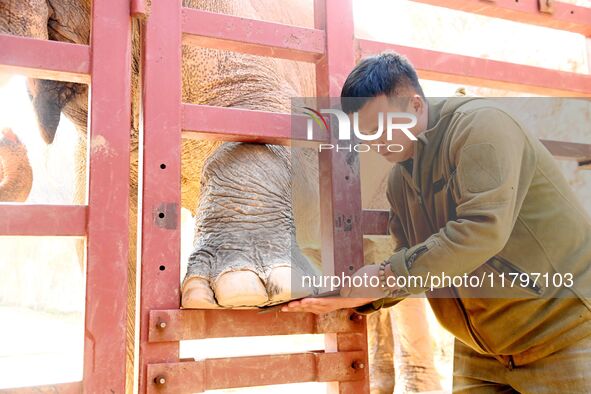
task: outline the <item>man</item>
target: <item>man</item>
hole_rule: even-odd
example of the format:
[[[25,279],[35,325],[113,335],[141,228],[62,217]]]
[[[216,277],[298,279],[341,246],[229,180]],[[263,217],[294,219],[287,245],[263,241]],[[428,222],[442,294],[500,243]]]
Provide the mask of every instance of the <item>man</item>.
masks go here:
[[[433,310],[441,324],[456,337],[454,364],[454,392],[521,392],[528,393],[591,392],[591,305],[586,297],[591,289],[591,221],[569,187],[548,151],[515,120],[493,101],[475,98],[451,98],[437,103],[426,101],[414,69],[406,59],[393,52],[362,60],[349,75],[342,89],[342,108],[348,114],[358,113],[359,130],[369,133],[378,129],[378,113],[405,112],[416,116],[416,125],[410,129],[417,141],[409,139],[402,133],[394,133],[392,140],[380,142],[402,145],[404,149],[396,153],[380,150],[390,162],[396,163],[389,176],[387,195],[391,206],[390,231],[397,243],[397,249],[387,262],[363,267],[355,276],[378,277],[382,286],[359,288],[343,287],[340,298],[309,298],[289,303],[283,310],[323,313],[342,308],[354,308],[363,314],[394,305],[405,296],[426,292]],[[467,274],[482,281],[454,285],[433,281],[434,277],[466,278]]]

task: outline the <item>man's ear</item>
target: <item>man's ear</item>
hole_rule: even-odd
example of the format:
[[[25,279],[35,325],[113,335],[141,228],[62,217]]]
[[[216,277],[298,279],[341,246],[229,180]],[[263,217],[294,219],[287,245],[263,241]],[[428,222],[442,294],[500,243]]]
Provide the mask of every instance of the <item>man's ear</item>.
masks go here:
[[[410,109],[416,114],[421,114],[425,108],[425,104],[423,98],[417,94],[414,94],[410,101]]]

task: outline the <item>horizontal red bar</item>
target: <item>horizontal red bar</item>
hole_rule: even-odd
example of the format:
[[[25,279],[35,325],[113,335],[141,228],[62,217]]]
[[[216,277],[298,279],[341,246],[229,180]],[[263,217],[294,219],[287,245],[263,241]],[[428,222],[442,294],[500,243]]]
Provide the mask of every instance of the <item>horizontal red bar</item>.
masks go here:
[[[182,10],[184,38],[195,45],[258,55],[312,62],[317,60],[325,53],[325,33],[321,30],[294,26],[239,17],[187,8]]]
[[[307,118],[302,115],[293,115],[282,113],[249,110],[236,108],[218,107],[202,105],[182,104],[182,126],[184,138],[205,139],[264,143],[290,145],[293,139],[305,140]],[[319,136],[315,135],[314,141],[321,142]],[[292,121],[298,122],[292,125]]]
[[[209,390],[279,384],[299,383],[306,382],[356,381],[364,379],[365,369],[369,367],[363,363],[365,356],[362,351],[349,351],[332,353],[316,352],[261,356],[209,359],[200,361],[159,364],[148,364],[147,392],[162,394],[198,393]]]
[[[540,12],[539,7],[539,0],[496,0],[489,2],[478,0],[413,0],[413,1],[452,9],[467,12],[524,23],[536,25],[578,33],[588,36],[591,36],[591,8],[578,6],[562,2],[553,1],[552,4],[553,13]]]
[[[156,310],[150,311],[149,342],[160,342],[210,338],[306,334],[356,332],[362,332],[363,327],[357,319],[359,316],[350,311],[344,310],[321,316],[308,313],[290,313],[272,312],[261,314],[256,310],[203,310],[176,309],[172,310]]]
[[[385,50],[393,50],[408,57],[418,71],[421,78],[446,82],[473,85],[499,89],[504,89],[527,92],[543,95],[572,97],[576,96],[591,97],[591,75],[572,73],[524,65],[447,53],[368,40],[357,40],[358,48],[358,53],[360,57],[379,53]]]
[[[56,205],[29,205],[7,204],[0,204],[0,236],[85,236],[87,232],[87,206],[83,205],[68,205],[64,206]]]
[[[23,74],[29,77],[85,83],[90,83],[90,46],[62,42],[28,38],[4,34],[0,34],[0,70],[5,72]]]
[[[389,233],[388,229],[389,215],[389,211],[379,210],[363,210],[362,222],[363,234],[366,235],[388,235]]]
[[[45,394],[78,394],[82,393],[82,382],[72,382],[70,383],[61,383],[49,385],[24,387],[16,388],[0,389],[0,394],[30,394],[34,393]]]
[[[548,140],[542,140],[542,142],[545,146],[557,159],[566,160],[573,160],[582,163],[587,161],[591,161],[591,144],[587,144]]]

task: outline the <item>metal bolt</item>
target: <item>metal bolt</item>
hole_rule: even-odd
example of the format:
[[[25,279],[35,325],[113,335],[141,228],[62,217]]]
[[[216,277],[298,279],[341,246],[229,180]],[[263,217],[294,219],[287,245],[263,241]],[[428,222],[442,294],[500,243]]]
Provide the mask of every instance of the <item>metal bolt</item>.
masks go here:
[[[160,321],[157,325],[158,328],[163,329],[167,327],[167,326],[166,322],[162,321]]]
[[[164,385],[166,382],[166,380],[164,376],[157,376],[154,380],[155,383],[159,385]]]
[[[363,369],[365,368],[365,364],[362,362],[358,360],[357,360],[352,363],[352,368],[357,369]]]
[[[358,322],[361,322],[363,320],[363,316],[359,314],[355,313],[354,313],[350,315],[350,320]]]

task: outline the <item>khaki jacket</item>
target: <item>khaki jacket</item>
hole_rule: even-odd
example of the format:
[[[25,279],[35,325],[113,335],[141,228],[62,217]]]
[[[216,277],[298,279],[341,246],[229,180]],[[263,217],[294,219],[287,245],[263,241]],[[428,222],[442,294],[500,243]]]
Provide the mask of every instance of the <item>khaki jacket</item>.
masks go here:
[[[428,129],[417,140],[411,171],[401,164],[394,166],[389,177],[387,194],[391,207],[390,230],[399,248],[389,260],[393,272],[398,276],[417,276],[423,279],[444,273],[449,276],[469,274],[485,279],[482,286],[441,287],[433,290],[417,281],[401,289],[409,295],[425,292],[440,323],[461,341],[480,353],[492,355],[505,364],[522,365],[544,357],[591,334],[591,221],[546,148],[494,101],[475,98],[451,98],[439,103],[430,103]],[[401,298],[386,298],[358,308],[359,313],[369,313],[380,308],[395,305]]]

